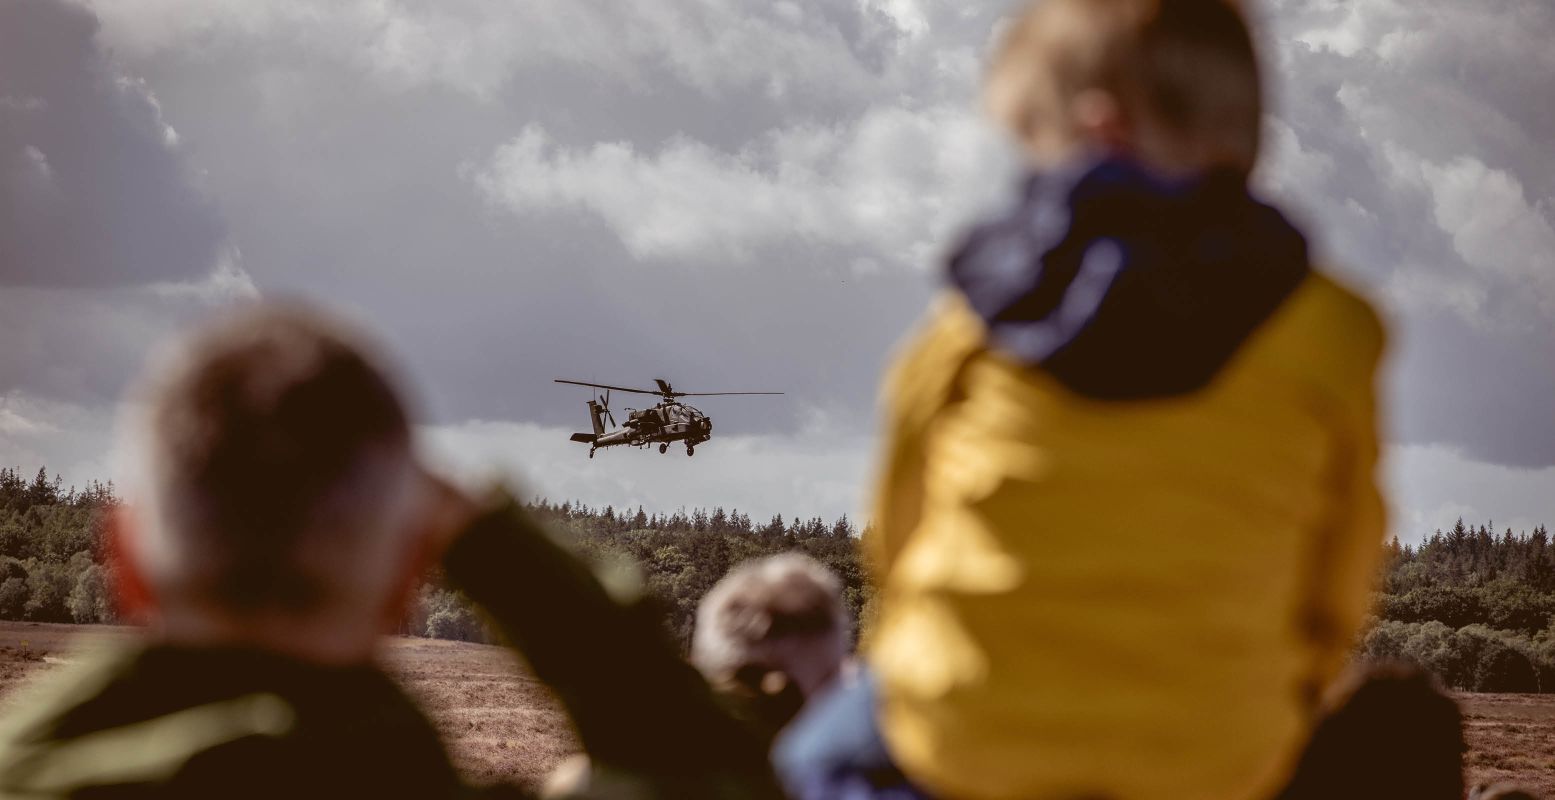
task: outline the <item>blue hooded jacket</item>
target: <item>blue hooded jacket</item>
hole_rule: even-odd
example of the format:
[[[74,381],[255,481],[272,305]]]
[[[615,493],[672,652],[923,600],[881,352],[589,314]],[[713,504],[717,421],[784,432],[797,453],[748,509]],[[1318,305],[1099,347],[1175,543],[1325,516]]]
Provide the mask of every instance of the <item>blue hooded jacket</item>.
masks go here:
[[[1048,372],[1074,392],[1097,399],[1125,400],[1176,395],[1193,391],[1208,383],[1254,329],[1277,309],[1309,272],[1305,239],[1279,212],[1249,195],[1244,176],[1228,169],[1186,179],[1166,179],[1129,160],[1107,159],[1031,176],[1016,207],[1003,216],[975,229],[949,263],[949,279],[986,324],[994,347]]]

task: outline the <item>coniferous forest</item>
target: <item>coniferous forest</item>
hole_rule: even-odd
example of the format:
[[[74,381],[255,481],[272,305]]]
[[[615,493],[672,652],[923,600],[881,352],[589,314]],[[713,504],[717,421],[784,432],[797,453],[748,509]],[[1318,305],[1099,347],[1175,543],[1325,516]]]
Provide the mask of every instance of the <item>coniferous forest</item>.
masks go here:
[[[1452,529],[1433,533],[1416,546],[1389,543],[1374,616],[1357,645],[1363,658],[1412,660],[1434,671],[1451,687],[1474,691],[1555,692],[1555,548],[1545,527],[1496,533],[1490,523],[1475,528],[1460,520]],[[839,574],[856,629],[867,628],[873,610],[872,591],[856,549],[860,532],[850,520],[776,516],[764,522],[720,507],[662,513],[534,499],[528,508],[572,543],[583,557],[598,562],[629,560],[639,565],[647,586],[663,610],[667,633],[687,647],[698,601],[732,566],[751,558],[791,550],[806,552]],[[111,483],[67,488],[41,468],[29,478],[18,468],[0,468],[0,619],[48,622],[113,623],[111,568],[105,561],[103,535],[105,512],[119,503]],[[490,634],[475,611],[433,571],[423,584],[401,630],[408,635],[489,642]]]

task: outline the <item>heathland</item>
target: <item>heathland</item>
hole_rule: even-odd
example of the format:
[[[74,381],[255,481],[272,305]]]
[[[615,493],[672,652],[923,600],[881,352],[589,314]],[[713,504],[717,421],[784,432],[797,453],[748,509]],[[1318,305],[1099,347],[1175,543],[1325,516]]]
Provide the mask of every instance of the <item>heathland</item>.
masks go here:
[[[1408,660],[1430,669],[1458,693],[1467,720],[1471,773],[1480,780],[1512,778],[1555,795],[1555,548],[1545,527],[1521,531],[1459,522],[1427,535],[1417,544],[1389,543],[1372,620],[1356,644],[1358,658]],[[757,521],[736,509],[682,509],[667,513],[534,498],[529,510],[557,530],[587,559],[628,559],[640,565],[650,591],[660,604],[667,633],[685,647],[689,642],[697,602],[730,567],[753,557],[792,550],[808,553],[839,574],[855,630],[868,630],[874,597],[856,546],[862,532],[846,517],[830,521],[801,515]],[[389,652],[388,666],[427,706],[463,767],[474,777],[518,776],[531,781],[571,749],[564,720],[546,693],[500,648],[485,646],[493,639],[477,612],[433,570],[426,576]],[[0,693],[7,694],[19,679],[66,657],[60,644],[73,622],[93,640],[125,634],[113,624],[112,572],[103,537],[105,514],[119,503],[112,485],[92,481],[83,489],[65,486],[41,468],[30,478],[16,468],[0,468],[0,619],[17,622],[0,624]]]

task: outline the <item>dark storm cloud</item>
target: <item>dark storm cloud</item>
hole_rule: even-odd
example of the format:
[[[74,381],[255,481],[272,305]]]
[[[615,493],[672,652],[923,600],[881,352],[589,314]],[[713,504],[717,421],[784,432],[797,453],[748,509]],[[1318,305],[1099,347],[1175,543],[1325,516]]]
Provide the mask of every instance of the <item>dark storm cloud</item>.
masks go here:
[[[1536,0],[1489,6],[1429,0],[1407,4],[1282,1],[1267,10],[1267,47],[1276,102],[1269,126],[1267,184],[1312,230],[1326,264],[1367,288],[1394,322],[1389,389],[1392,433],[1401,443],[1443,445],[1476,460],[1523,467],[1555,466],[1555,431],[1545,398],[1555,387],[1555,214],[1555,167],[1545,155],[1555,131],[1555,108],[1544,102],[1555,57],[1546,44],[1555,33],[1555,8]]]
[[[890,346],[926,305],[937,254],[925,246],[916,264],[897,259],[929,224],[953,229],[958,209],[926,217],[921,200],[943,191],[923,168],[954,149],[931,137],[951,95],[962,120],[972,116],[969,88],[976,76],[974,49],[988,34],[966,22],[960,62],[873,10],[866,15],[851,4],[809,3],[797,17],[769,3],[714,4],[693,30],[726,29],[734,41],[776,40],[728,56],[729,69],[716,69],[722,46],[678,30],[624,32],[612,27],[574,31],[584,51],[616,39],[633,60],[626,70],[608,56],[588,65],[572,54],[525,54],[540,45],[521,33],[536,19],[593,6],[543,3],[515,9],[455,4],[450,14],[494,13],[470,26],[514,31],[497,50],[435,63],[411,57],[386,67],[339,39],[289,21],[282,5],[245,28],[241,11],[226,26],[189,32],[173,46],[148,46],[123,33],[145,20],[124,18],[109,33],[155,89],[168,117],[197,149],[213,193],[222,198],[247,269],[267,292],[304,292],[342,306],[384,333],[424,391],[431,420],[516,419],[575,426],[582,398],[549,382],[567,376],[641,384],[661,375],[688,389],[778,388],[791,393],[769,404],[722,403],[713,411],[727,431],[791,432],[808,407],[844,414],[849,430],[870,431],[877,375]],[[631,142],[648,166],[677,142],[694,143],[716,168],[725,154],[752,148],[754,172],[771,177],[788,168],[786,151],[769,143],[774,131],[788,131],[790,148],[820,142],[833,157],[855,144],[853,188],[896,203],[900,243],[867,224],[851,237],[783,235],[789,219],[758,217],[744,228],[755,242],[749,260],[679,249],[641,257],[595,214],[562,207],[519,216],[483,196],[475,183],[496,152],[531,124],[544,129],[559,152],[589,152],[598,142]],[[789,199],[815,189],[815,213],[840,217],[845,210],[817,161],[802,181],[781,184]],[[665,199],[623,183],[621,225],[635,225]],[[362,24],[343,4],[316,25],[337,32],[398,30],[402,23]],[[468,31],[445,30],[448,58]],[[710,191],[723,184],[725,170],[705,170]],[[834,68],[824,76],[797,54]],[[692,228],[714,219],[683,213]],[[173,6],[197,17],[204,6]],[[608,21],[611,6],[588,12]]]
[[[247,0],[99,0],[103,41],[156,95],[132,84],[153,145],[171,121],[210,196],[219,198],[246,271],[265,292],[302,293],[341,308],[380,331],[425,397],[428,424],[470,450],[559,479],[540,485],[620,503],[750,486],[767,506],[792,513],[819,490],[788,481],[794,470],[824,475],[831,506],[859,484],[881,364],[936,288],[942,248],[972,213],[974,195],[998,196],[1010,178],[1006,152],[974,130],[982,54],[1009,2],[967,4],[962,0],[707,0],[698,3],[531,0],[522,3]],[[1546,409],[1552,336],[1542,240],[1555,199],[1555,165],[1541,154],[1554,133],[1550,105],[1533,102],[1552,71],[1550,10],[1537,0],[1488,8],[1444,0],[1409,3],[1282,0],[1265,8],[1275,91],[1267,182],[1312,232],[1329,264],[1360,284],[1394,317],[1393,430],[1436,461],[1451,457],[1527,466],[1555,463]],[[671,470],[629,456],[575,464],[564,433],[582,422],[583,393],[549,383],[554,376],[642,384],[662,375],[685,389],[785,389],[784,398],[708,400],[733,460],[718,462],[715,449]],[[62,338],[47,332],[48,309],[120,308],[115,294],[31,294],[23,333],[34,365],[68,342],[70,367],[25,372],[0,354],[0,391],[19,388],[85,402],[117,386],[154,328],[141,310]],[[163,147],[147,163],[177,162]],[[177,275],[205,274],[212,258]],[[28,420],[44,406],[14,406]]]
[[[0,5],[0,284],[43,286],[117,286],[194,277],[211,271],[222,243],[222,225],[210,202],[193,188],[176,146],[176,134],[163,120],[147,87],[117,71],[105,58],[96,41],[97,21],[90,11],[56,0],[10,0]]]

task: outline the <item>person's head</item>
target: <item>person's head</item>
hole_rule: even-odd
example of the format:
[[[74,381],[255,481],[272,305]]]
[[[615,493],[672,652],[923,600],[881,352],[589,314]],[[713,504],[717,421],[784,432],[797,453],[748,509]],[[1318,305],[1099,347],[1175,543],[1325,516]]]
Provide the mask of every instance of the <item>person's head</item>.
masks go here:
[[[837,676],[848,653],[850,632],[839,579],[815,560],[798,553],[787,553],[746,562],[733,570],[709,591],[698,608],[690,659],[715,685],[737,683],[759,693],[779,695],[791,681],[803,699],[811,696]]]
[[[166,637],[202,643],[230,642],[269,647],[320,660],[351,661],[367,657],[380,630],[397,613],[420,554],[427,497],[424,478],[413,455],[408,418],[394,389],[351,332],[318,312],[297,305],[262,305],[238,311],[183,340],[152,367],[132,405],[138,410],[126,423],[134,461],[128,509],[117,522],[115,540],[131,600]]]
[[[1263,96],[1255,49],[1236,0],[1037,0],[1010,25],[992,60],[985,84],[985,102],[992,117],[1009,131],[1038,165],[1052,165],[1088,151],[1130,155],[1165,172],[1184,173],[1224,166],[1250,172],[1258,154]]]

